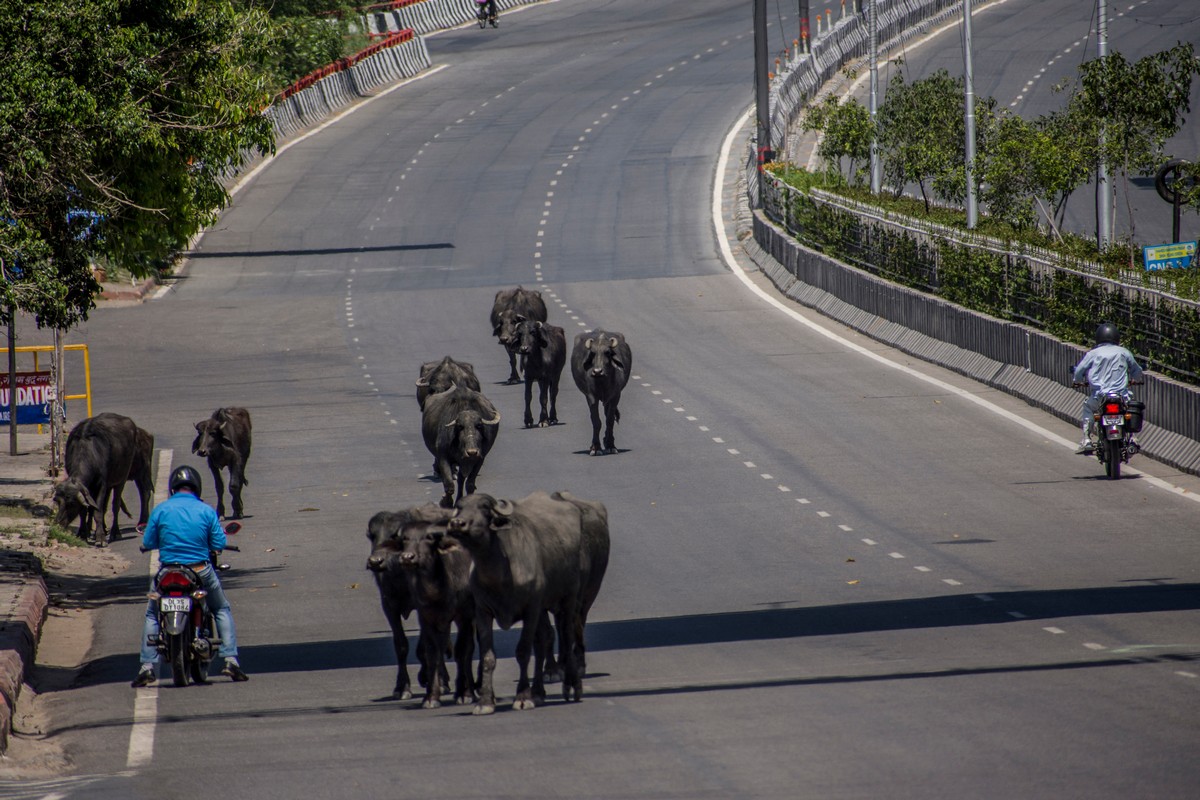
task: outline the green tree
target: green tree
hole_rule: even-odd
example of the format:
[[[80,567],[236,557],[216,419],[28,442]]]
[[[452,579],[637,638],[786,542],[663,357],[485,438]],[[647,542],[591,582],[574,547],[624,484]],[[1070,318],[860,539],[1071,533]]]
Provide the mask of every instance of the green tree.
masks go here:
[[[143,276],[155,263],[165,263],[229,202],[222,180],[251,151],[273,151],[273,129],[262,113],[272,99],[261,68],[273,46],[274,28],[265,13],[223,0],[4,0],[0,6],[0,128],[0,307],[28,311],[40,325],[66,329],[87,318],[97,289],[89,263],[100,256]]]
[[[1191,43],[1179,43],[1175,47],[1143,58],[1131,63],[1118,53],[1084,63],[1080,68],[1080,87],[1072,102],[1080,112],[1096,120],[1104,128],[1104,146],[1098,153],[1111,166],[1117,168],[1127,185],[1131,174],[1152,175],[1167,157],[1164,150],[1166,141],[1178,132],[1184,121],[1182,112],[1190,112],[1189,96],[1193,77],[1200,72],[1200,66]],[[1136,234],[1132,206],[1126,202],[1132,242]]]
[[[950,178],[957,162],[961,164],[965,125],[963,110],[963,84],[961,78],[953,78],[943,69],[926,78],[908,84],[900,71],[893,77],[878,112],[880,157],[886,181],[898,197],[906,184],[918,184],[927,211],[936,179],[939,191],[953,195],[953,182]]]
[[[804,130],[823,132],[816,154],[830,170],[841,172],[844,158],[848,162],[846,176],[851,184],[860,185],[864,178],[864,166],[869,164],[873,128],[869,111],[852,97],[841,103],[835,96],[829,96],[823,102],[810,107],[804,121]]]

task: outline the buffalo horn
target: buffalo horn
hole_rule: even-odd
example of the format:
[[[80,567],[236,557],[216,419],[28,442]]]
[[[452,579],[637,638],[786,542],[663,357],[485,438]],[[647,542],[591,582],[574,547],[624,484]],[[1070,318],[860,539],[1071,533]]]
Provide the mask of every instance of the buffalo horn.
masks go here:
[[[494,505],[494,510],[496,514],[505,517],[511,516],[514,510],[514,506],[511,501],[504,499],[496,499]]]

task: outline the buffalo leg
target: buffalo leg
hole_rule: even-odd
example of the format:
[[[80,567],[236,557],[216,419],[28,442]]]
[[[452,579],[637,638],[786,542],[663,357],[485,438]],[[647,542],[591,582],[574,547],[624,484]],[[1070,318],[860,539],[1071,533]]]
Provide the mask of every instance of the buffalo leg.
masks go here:
[[[589,455],[597,455],[600,451],[600,439],[601,421],[599,413],[599,401],[589,398],[589,411],[592,428],[592,439],[589,451]]]
[[[124,481],[122,484],[114,489],[112,493],[111,507],[112,513],[112,525],[110,529],[111,533],[113,539],[119,538],[120,528],[119,512],[124,508],[123,497]],[[125,513],[129,514],[127,508]]]
[[[216,510],[219,518],[225,518],[224,492],[225,486],[221,472],[221,467],[209,460],[210,471],[213,476],[216,496]]]
[[[564,700],[571,702],[573,690],[575,702],[581,700],[582,692],[582,678],[579,672],[576,657],[576,644],[574,640],[576,631],[576,614],[572,613],[576,607],[576,600],[571,600],[563,604],[563,609],[555,614],[555,618],[560,647],[560,653],[564,674],[562,692]]]
[[[516,696],[512,706],[514,710],[530,710],[543,703],[545,695],[542,664],[544,656],[541,640],[537,632],[541,612],[526,615],[522,622],[521,635],[516,648],[516,658],[519,669],[519,677]],[[534,679],[531,687],[529,673],[530,655],[534,655]]]
[[[476,697],[471,667],[475,646],[475,633],[473,620],[464,614],[457,622],[458,632],[455,642],[454,653],[457,669],[455,691],[455,700],[457,704],[463,705],[474,701]]]
[[[507,345],[504,345],[508,356],[510,368],[510,375],[506,382],[509,385],[518,384],[521,380],[517,366],[517,354],[508,349]]]
[[[605,425],[604,452],[611,454],[618,453],[615,444],[614,427],[615,419],[619,418],[617,407],[617,400],[605,403]]]
[[[555,660],[555,633],[548,612],[543,611],[538,628],[538,635],[541,639],[544,653],[543,664],[543,679],[545,683],[555,683],[562,680],[562,672],[559,661]]]
[[[239,464],[235,464],[230,467],[229,489],[233,514],[233,519],[242,519],[244,510],[242,498],[242,490],[244,483],[244,478],[242,469]]]
[[[558,424],[557,412],[556,407],[556,403],[558,392],[558,383],[555,381],[548,386],[549,404],[549,413],[547,419],[548,425],[554,425]]]
[[[443,643],[447,634],[441,630],[437,620],[426,615],[420,615],[421,634],[424,644],[420,649],[424,672],[427,678],[426,693],[421,707],[429,709],[440,707],[443,684],[440,675],[445,671]]]
[[[435,463],[435,471],[440,478],[443,484],[444,494],[440,501],[441,508],[451,508],[455,502],[455,498],[454,494],[456,481],[453,469],[448,461],[439,457]],[[461,470],[459,470],[459,493],[461,497]]]
[[[548,391],[549,389],[548,382],[544,380],[539,380],[539,400],[540,404],[539,427],[545,427],[548,425],[549,415],[547,409]]]
[[[474,715],[489,715],[495,712],[496,699],[494,693],[493,680],[496,663],[492,630],[493,622],[493,616],[483,611],[477,610],[476,621],[480,653],[480,668],[479,695],[477,703],[473,711]]]
[[[412,695],[409,675],[407,670],[408,642],[403,626],[403,619],[402,615],[393,611],[385,600],[382,606],[392,632],[393,644],[398,666],[397,676],[392,696],[393,700],[404,700],[411,699]]]
[[[524,411],[523,424],[525,428],[529,428],[533,427],[533,418],[531,410],[533,379],[529,377],[528,370],[526,370],[526,376],[524,384]],[[543,401],[543,416],[544,414],[544,399]]]

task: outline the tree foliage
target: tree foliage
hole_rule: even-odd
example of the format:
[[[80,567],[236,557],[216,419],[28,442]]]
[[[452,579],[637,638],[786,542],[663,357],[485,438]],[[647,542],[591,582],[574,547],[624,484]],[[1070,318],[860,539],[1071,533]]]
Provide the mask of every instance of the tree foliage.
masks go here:
[[[1167,140],[1179,131],[1185,120],[1182,112],[1190,112],[1189,98],[1193,77],[1200,73],[1200,61],[1195,57],[1192,43],[1179,43],[1175,47],[1131,62],[1118,53],[1084,63],[1080,68],[1080,87],[1071,102],[1081,114],[1094,120],[1104,128],[1104,139],[1097,153],[1109,164],[1116,167],[1127,183],[1131,174],[1152,175],[1166,158],[1165,147]],[[1130,230],[1135,231],[1132,207],[1127,206]]]
[[[272,99],[261,66],[273,46],[273,26],[264,12],[220,0],[34,0],[0,3],[0,119],[0,291],[0,306],[33,314],[40,326],[68,328],[87,318],[97,289],[89,262],[102,256],[140,276],[170,258],[229,201],[221,180],[226,170],[253,149],[266,153],[274,148],[273,129],[262,113]]]
[[[852,97],[840,103],[835,96],[829,96],[821,103],[809,109],[804,122],[804,130],[823,132],[817,151],[818,156],[829,170],[841,171],[843,158],[848,161],[848,180],[853,185],[860,185],[865,175],[864,169],[869,167],[870,151],[874,130],[869,111]]]

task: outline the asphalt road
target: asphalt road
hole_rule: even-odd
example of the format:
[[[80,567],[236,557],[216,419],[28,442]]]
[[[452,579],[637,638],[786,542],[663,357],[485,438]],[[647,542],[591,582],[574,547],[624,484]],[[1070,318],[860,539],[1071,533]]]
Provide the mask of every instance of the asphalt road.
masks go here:
[[[74,339],[90,343],[96,409],[127,413],[155,434],[165,462],[201,464],[189,451],[193,424],[221,405],[245,405],[255,420],[244,529],[225,584],[236,614],[247,683],[131,691],[147,568],[131,534],[116,544],[136,566],[95,588],[102,620],[80,685],[53,698],[57,730],[79,772],[52,792],[76,798],[185,797],[201,792],[239,797],[586,798],[986,798],[1189,796],[1200,780],[1195,750],[1200,730],[1200,565],[1195,537],[1198,504],[1163,487],[1200,485],[1142,458],[1121,482],[1105,481],[1096,461],[1070,455],[1074,428],[984,387],[894,353],[805,312],[778,310],[747,286],[770,293],[760,274],[741,281],[722,258],[710,213],[720,147],[752,98],[750,11],[724,2],[562,1],[503,16],[498,31],[464,28],[428,40],[436,70],[289,148],[240,192],[167,295],[138,307],[100,309]],[[387,700],[395,674],[390,642],[366,562],[365,524],[374,512],[437,499],[412,386],[421,362],[448,354],[472,362],[504,419],[478,489],[508,499],[559,488],[608,504],[613,556],[588,628],[589,666],[583,703],[512,712],[514,631],[500,636],[499,711],[492,717]],[[559,427],[521,430],[521,387],[501,385],[508,367],[486,319],[496,289],[519,284],[540,288],[567,335],[599,325],[627,334],[635,373],[623,399],[616,455],[589,457],[586,406],[568,378],[560,396]]]

